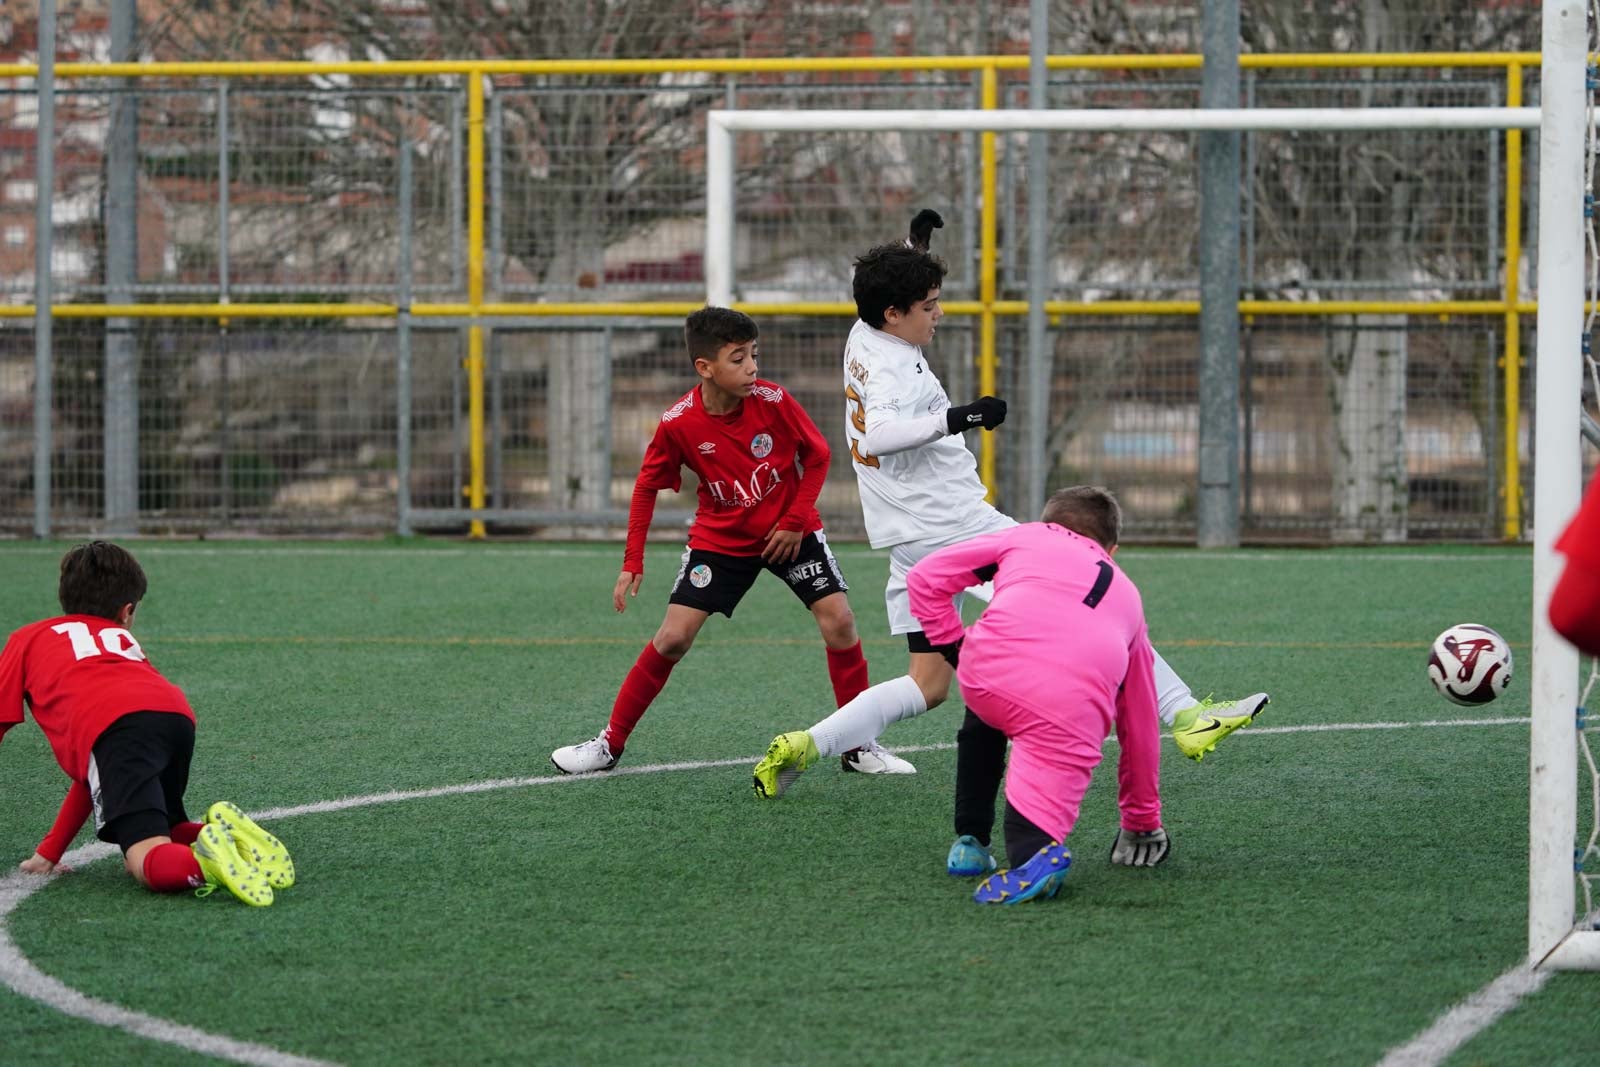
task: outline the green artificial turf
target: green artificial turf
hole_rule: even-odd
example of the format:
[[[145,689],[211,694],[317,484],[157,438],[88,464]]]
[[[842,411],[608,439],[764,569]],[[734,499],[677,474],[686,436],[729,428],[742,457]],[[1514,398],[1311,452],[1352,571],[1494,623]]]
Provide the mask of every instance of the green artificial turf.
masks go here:
[[[616,545],[133,543],[152,581],[135,630],[151,659],[189,694],[199,716],[190,813],[224,797],[252,810],[478,783],[480,791],[372,802],[269,822],[294,851],[300,880],[269,909],[146,893],[110,858],[56,879],[8,917],[8,934],[38,969],[85,993],[163,1019],[302,1056],[353,1064],[876,1062],[1183,1064],[1371,1064],[1521,960],[1526,940],[1527,726],[1470,723],[1528,714],[1529,554],[1509,548],[1203,552],[1129,548],[1118,558],[1143,590],[1154,643],[1201,695],[1274,694],[1262,718],[1197,765],[1164,750],[1163,801],[1175,854],[1154,872],[1112,868],[1104,857],[1116,824],[1113,743],[1071,838],[1076,861],[1060,897],[1014,908],[979,908],[946,873],[958,698],[885,736],[920,768],[907,779],[847,775],[825,761],[776,803],[753,799],[748,771],[774,732],[807,726],[829,710],[831,695],[816,627],[778,582],[763,578],[732,620],[714,618],[630,741],[619,775],[577,780],[555,774],[548,752],[600,730],[623,675],[660,620],[677,553],[652,548],[642,596],[619,618],[609,606],[620,554]],[[1561,975],[1456,1054],[1451,1063],[1593,1063],[1597,975]],[[0,1061],[186,1063],[207,1058],[72,1018],[0,990]],[[1423,672],[1428,641],[1447,625],[1465,620],[1501,629],[1524,667],[1505,696],[1485,709],[1458,709],[1433,693]],[[31,723],[0,744],[0,859],[21,860],[46,829],[66,784]],[[883,554],[839,548],[875,683],[904,671],[904,642],[888,635],[881,604]],[[0,628],[52,614],[57,545],[0,546]]]

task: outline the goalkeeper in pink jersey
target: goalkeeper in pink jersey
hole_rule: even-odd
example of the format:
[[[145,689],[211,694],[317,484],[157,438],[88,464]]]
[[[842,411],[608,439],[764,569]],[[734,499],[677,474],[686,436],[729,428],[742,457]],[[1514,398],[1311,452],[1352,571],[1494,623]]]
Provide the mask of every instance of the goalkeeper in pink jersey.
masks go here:
[[[1104,741],[1114,724],[1120,745],[1118,783],[1121,826],[1111,849],[1114,863],[1152,867],[1166,858],[1171,846],[1161,825],[1159,791],[1160,737],[1152,650],[1138,590],[1113,561],[1120,532],[1120,507],[1108,490],[1081,485],[1054,493],[1046,504],[1042,520],[984,534],[935,551],[918,561],[907,575],[910,607],[931,644],[953,664],[968,708],[1012,741],[1004,820],[1009,869],[987,877],[973,894],[978,903],[1013,903],[1056,895],[1072,859],[1064,842],[1072,830]],[[952,598],[976,581],[993,581],[994,595],[985,613],[966,631]]]

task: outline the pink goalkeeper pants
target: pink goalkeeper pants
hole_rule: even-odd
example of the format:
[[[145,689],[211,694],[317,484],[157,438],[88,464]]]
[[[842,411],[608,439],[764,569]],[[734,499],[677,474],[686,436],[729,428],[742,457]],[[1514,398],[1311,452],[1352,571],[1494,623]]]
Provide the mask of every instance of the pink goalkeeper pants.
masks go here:
[[[1006,799],[1020,813],[1059,842],[1065,840],[1075,824],[1095,767],[1100,763],[1107,726],[1095,715],[1074,715],[1069,708],[1045,715],[988,690],[963,685],[962,695],[967,706],[985,722],[1006,734],[1012,745],[1005,786]]]

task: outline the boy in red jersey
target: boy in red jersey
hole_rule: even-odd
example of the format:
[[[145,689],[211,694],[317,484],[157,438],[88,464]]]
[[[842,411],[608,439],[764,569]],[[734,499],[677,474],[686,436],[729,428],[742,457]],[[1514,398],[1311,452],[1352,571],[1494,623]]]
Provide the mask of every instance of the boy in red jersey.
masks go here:
[[[1578,511],[1554,545],[1555,550],[1565,555],[1567,562],[1552,592],[1548,609],[1550,621],[1557,632],[1581,651],[1590,655],[1600,656],[1600,474],[1591,482]]]
[[[195,888],[202,896],[221,883],[246,904],[271,905],[274,888],[293,884],[293,865],[281,843],[228,802],[213,804],[204,823],[190,822],[183,805],[194,741],[195,717],[182,691],[158,674],[128,629],[148,583],[135,557],[117,545],[98,541],[74,547],[61,560],[58,597],[65,615],[32,623],[12,633],[0,655],[0,735],[24,720],[24,700],[72,783],[50,832],[20,868],[28,873],[49,874],[92,811],[98,838],[120,845],[129,874],[153,891],[169,893]]]
[[[566,774],[605,771],[615,767],[630,734],[712,613],[729,616],[763,569],[780,577],[814,616],[827,650],[827,665],[837,704],[846,703],[867,687],[868,671],[846,595],[847,585],[826,542],[815,505],[832,455],[827,443],[796,399],[774,383],[757,378],[758,330],[752,318],[732,309],[708,306],[686,317],[685,342],[700,383],[665,412],[646,453],[633,492],[623,566],[613,592],[613,607],[621,613],[642,584],[644,543],[659,490],[680,490],[682,467],[689,467],[699,478],[698,505],[662,624],[625,677],[605,729],[593,739],[554,750],[551,763]]]

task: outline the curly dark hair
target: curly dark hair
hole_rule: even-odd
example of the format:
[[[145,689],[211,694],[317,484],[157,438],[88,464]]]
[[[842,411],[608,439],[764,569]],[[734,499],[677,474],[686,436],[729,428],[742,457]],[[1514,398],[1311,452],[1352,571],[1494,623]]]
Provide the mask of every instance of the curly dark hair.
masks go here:
[[[912,248],[903,242],[878,246],[861,255],[855,261],[852,288],[859,318],[869,325],[880,329],[884,326],[886,309],[893,307],[904,313],[909,311],[912,304],[924,300],[930,291],[941,287],[947,271],[944,261],[928,252]]]

